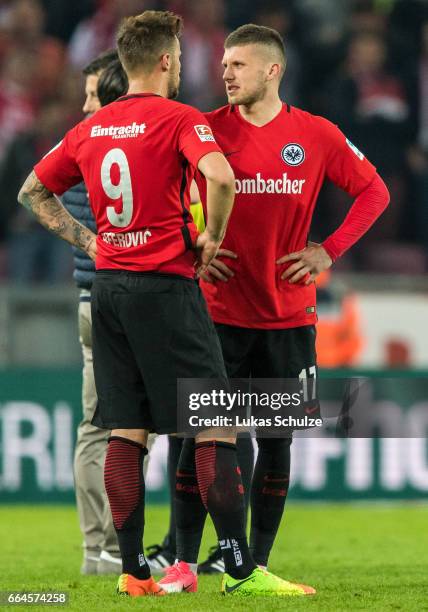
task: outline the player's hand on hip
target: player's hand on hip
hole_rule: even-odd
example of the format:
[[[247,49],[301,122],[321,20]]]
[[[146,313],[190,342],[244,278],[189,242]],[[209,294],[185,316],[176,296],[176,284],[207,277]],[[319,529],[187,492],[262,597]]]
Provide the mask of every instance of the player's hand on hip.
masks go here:
[[[195,263],[197,274],[200,276],[205,273],[209,265],[216,255],[219,249],[222,240],[213,239],[211,233],[206,230],[200,234],[196,240],[195,249],[197,255],[197,259]]]
[[[217,253],[216,257],[212,259],[206,270],[199,275],[205,281],[209,283],[214,284],[216,280],[226,282],[234,276],[234,272],[225,262],[218,258],[223,257],[234,259],[238,258],[237,254],[229,250],[220,248]]]
[[[290,283],[296,283],[303,280],[306,275],[309,275],[304,284],[308,285],[313,282],[320,273],[332,266],[332,260],[322,245],[313,242],[309,242],[307,247],[297,252],[291,253],[282,257],[275,262],[279,265],[294,261],[281,275],[282,280],[289,280]]]

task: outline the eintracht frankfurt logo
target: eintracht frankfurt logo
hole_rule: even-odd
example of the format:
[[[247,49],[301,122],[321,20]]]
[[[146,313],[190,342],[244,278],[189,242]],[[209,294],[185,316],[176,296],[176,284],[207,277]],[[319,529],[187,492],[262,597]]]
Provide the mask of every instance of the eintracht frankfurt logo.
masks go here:
[[[294,143],[289,143],[283,147],[281,152],[281,156],[284,162],[288,165],[293,166],[297,166],[303,163],[305,156],[305,152],[302,146],[298,144]]]

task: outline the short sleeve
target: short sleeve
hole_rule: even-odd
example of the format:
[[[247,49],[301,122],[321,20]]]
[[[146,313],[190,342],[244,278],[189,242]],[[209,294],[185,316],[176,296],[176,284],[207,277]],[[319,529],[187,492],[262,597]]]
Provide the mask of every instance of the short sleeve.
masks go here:
[[[180,151],[196,169],[200,159],[209,152],[222,152],[220,148],[217,144],[211,129],[207,121],[201,113],[195,109],[188,107],[179,124],[178,145]]]
[[[52,150],[48,152],[34,168],[35,173],[42,184],[54,194],[61,195],[66,191],[83,180],[79,167],[76,160],[76,151],[77,135],[79,126],[76,126],[66,134],[63,140],[58,143]]]
[[[320,124],[322,133],[321,134],[322,142],[326,152],[326,173],[328,178],[339,187],[354,197],[358,196],[372,181],[376,173],[376,168],[368,161],[364,155],[340,130],[337,126],[326,120],[322,119]]]

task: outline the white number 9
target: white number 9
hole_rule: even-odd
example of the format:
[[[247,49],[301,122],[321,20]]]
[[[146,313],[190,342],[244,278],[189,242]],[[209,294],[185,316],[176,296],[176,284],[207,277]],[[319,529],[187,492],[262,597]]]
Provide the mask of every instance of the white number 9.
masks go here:
[[[124,151],[118,148],[109,151],[104,158],[101,167],[101,183],[106,194],[110,199],[114,200],[122,198],[122,211],[117,213],[114,206],[107,206],[107,215],[108,219],[113,226],[123,228],[129,225],[131,221],[133,213],[133,197],[131,179],[128,161]],[[112,183],[110,174],[113,164],[119,165],[120,175],[120,179],[117,186]]]

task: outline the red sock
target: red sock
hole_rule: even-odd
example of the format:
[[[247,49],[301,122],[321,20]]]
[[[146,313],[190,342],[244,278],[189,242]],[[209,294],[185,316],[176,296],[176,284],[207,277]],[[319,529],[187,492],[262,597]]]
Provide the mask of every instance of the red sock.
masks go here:
[[[240,471],[237,461],[236,445],[227,443],[210,441],[196,444],[195,449],[195,456],[198,484],[202,500],[212,519],[215,527],[224,559],[226,572],[235,578],[246,578],[256,566],[250,554],[245,533],[245,510],[244,493]]]
[[[150,577],[150,571],[144,555],[142,541],[144,526],[144,506],[145,488],[143,472],[143,462],[147,449],[138,443],[128,439],[114,436],[110,438],[106,457],[104,473],[105,486],[119,543],[122,559],[124,573],[128,573],[140,579],[146,579]]]

